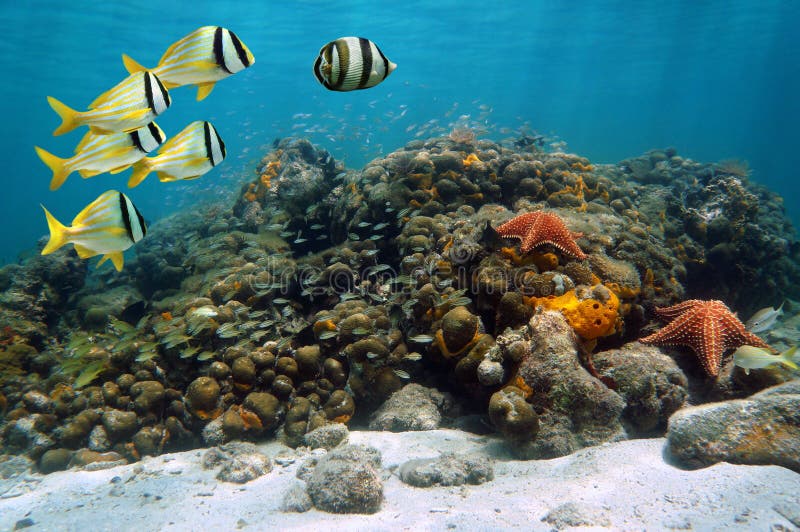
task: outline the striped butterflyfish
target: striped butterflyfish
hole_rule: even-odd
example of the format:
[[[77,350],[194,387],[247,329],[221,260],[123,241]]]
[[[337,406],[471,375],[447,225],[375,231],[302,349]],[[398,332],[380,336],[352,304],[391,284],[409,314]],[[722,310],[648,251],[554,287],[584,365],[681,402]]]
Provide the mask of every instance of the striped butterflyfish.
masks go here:
[[[155,68],[147,69],[127,55],[123,54],[123,64],[130,73],[148,70],[156,74],[168,88],[194,84],[198,86],[197,101],[203,100],[212,90],[215,83],[252,65],[255,61],[254,56],[243,42],[230,30],[217,26],[204,26],[192,32],[171,45],[163,55]]]
[[[110,259],[119,272],[123,268],[124,260],[122,252],[143,238],[146,233],[146,225],[142,215],[126,195],[114,190],[110,190],[102,194],[79,213],[73,220],[71,227],[63,226],[43,205],[50,233],[50,239],[42,251],[41,255],[47,255],[67,244],[72,243],[79,257],[83,259],[99,255],[103,255],[97,266]]]
[[[222,162],[226,155],[225,144],[212,124],[206,121],[195,121],[188,125],[178,134],[171,138],[160,147],[156,155],[152,157],[144,157],[133,165],[133,172],[128,182],[128,187],[134,187],[141,183],[150,172],[156,171],[160,182],[169,182],[179,180],[188,180],[198,178]]]
[[[61,135],[83,125],[89,126],[92,131],[99,134],[106,134],[116,132],[129,132],[147,125],[170,106],[171,100],[167,90],[157,76],[149,72],[139,72],[130,75],[121,82],[94,100],[89,106],[89,110],[82,112],[76,111],[52,97],[47,98],[50,105],[62,120],[62,124],[54,131],[53,136]]]
[[[75,156],[68,158],[60,158],[37,146],[35,148],[37,154],[53,173],[50,190],[57,190],[72,172],[78,171],[84,179],[106,172],[113,174],[122,172],[160,146],[165,139],[164,133],[154,121],[145,126],[127,133],[98,134],[91,131],[87,132],[75,149]]]
[[[321,48],[313,67],[314,73],[320,83],[330,90],[337,91],[347,91],[370,88],[380,83],[396,68],[396,64],[388,60],[375,43],[365,38],[353,37],[343,37],[330,42]]]

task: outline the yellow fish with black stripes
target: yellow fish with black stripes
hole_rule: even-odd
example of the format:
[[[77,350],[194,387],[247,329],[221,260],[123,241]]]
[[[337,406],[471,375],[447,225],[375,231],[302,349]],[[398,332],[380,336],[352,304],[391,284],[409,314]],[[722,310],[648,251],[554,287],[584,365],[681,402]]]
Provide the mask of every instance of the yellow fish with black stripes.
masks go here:
[[[58,190],[72,172],[78,171],[84,179],[106,172],[113,174],[122,172],[160,146],[165,139],[164,133],[154,121],[146,126],[127,133],[98,134],[88,131],[75,149],[75,156],[68,158],[60,158],[37,146],[34,148],[40,159],[54,172],[50,185],[50,190]]]
[[[198,85],[197,101],[203,100],[210,94],[216,82],[240,71],[254,64],[255,58],[246,45],[230,30],[217,26],[205,26],[197,29],[171,45],[164,54],[155,68],[147,69],[127,55],[122,56],[124,65],[130,73],[148,70],[158,76],[168,89],[191,84]]]
[[[147,125],[171,106],[171,98],[166,88],[156,75],[150,72],[138,72],[130,75],[121,82],[94,100],[89,106],[89,110],[82,112],[74,110],[56,99],[48,96],[48,101],[53,110],[62,118],[62,124],[54,131],[53,136],[62,135],[82,125],[87,125],[94,133],[103,134],[118,132],[129,132]]]
[[[122,270],[124,262],[123,252],[146,235],[146,224],[140,212],[126,195],[114,190],[110,190],[102,194],[79,213],[73,220],[69,227],[63,225],[42,205],[46,216],[51,238],[40,254],[47,255],[67,244],[72,243],[79,257],[84,259],[98,255],[103,255],[97,266],[110,259],[118,271]]]
[[[156,156],[152,157],[144,157],[133,165],[133,172],[128,182],[128,187],[135,187],[139,184],[153,171],[157,172],[158,177],[161,182],[166,182],[195,179],[205,174],[223,161],[226,155],[226,149],[223,141],[212,124],[206,121],[195,121],[188,125],[178,134],[171,138],[160,147]]]

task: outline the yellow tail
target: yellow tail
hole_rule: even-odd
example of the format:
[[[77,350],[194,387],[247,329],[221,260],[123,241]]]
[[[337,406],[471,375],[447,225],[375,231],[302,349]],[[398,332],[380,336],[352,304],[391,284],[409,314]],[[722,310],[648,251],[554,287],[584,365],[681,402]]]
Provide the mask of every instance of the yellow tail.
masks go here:
[[[36,153],[40,158],[50,169],[54,173],[50,185],[50,190],[53,191],[61,187],[71,172],[66,165],[67,159],[63,159],[54,155],[39,147],[35,146]]]
[[[148,158],[144,157],[133,165],[133,171],[128,181],[128,187],[133,188],[139,185],[149,174],[152,170]]]
[[[122,58],[124,66],[130,75],[137,72],[142,71],[148,70],[126,54],[122,54]]]
[[[42,255],[46,255],[51,253],[68,243],[68,236],[67,232],[68,228],[62,224],[42,205],[44,211],[46,216],[50,234],[50,238],[47,244],[41,252]]]
[[[62,124],[52,133],[55,137],[71,131],[80,125],[78,118],[79,118],[80,113],[52,97],[48,96],[47,98],[48,102],[54,111],[59,115],[62,120]]]

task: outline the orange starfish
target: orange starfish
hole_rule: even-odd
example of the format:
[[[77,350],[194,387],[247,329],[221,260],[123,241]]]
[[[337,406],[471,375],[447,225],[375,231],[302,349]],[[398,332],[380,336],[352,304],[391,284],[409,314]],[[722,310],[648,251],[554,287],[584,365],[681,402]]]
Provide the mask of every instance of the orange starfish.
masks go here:
[[[583,235],[579,233],[573,233],[567,228],[561,218],[554,214],[543,212],[532,212],[517,216],[496,228],[496,232],[503,237],[521,239],[520,251],[525,253],[542,244],[549,244],[557,248],[564,253],[582,260],[587,257],[574,240]]]
[[[678,345],[690,347],[698,356],[707,374],[712,377],[718,376],[723,354],[729,350],[744,345],[749,345],[771,349],[764,341],[754,334],[746,330],[744,325],[723,302],[716,300],[688,300],[673,306],[662,308],[656,308],[656,313],[670,323],[659,331],[639,340],[641,343],[659,345]]]

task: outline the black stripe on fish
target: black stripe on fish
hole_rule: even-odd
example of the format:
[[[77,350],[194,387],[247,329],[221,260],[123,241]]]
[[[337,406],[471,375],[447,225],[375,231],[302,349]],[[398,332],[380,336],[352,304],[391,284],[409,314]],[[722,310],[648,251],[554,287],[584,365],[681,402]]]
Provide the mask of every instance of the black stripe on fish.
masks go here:
[[[147,151],[142,144],[139,134],[139,130],[134,130],[129,134],[133,145],[140,151],[147,154]]]
[[[161,81],[156,75],[152,75],[153,79],[155,80],[159,90],[161,99],[164,105],[162,109],[161,106],[153,108],[153,110],[156,115],[160,114],[168,108],[171,104],[171,98],[167,90]]]
[[[155,105],[153,99],[152,84],[150,79],[152,75],[149,71],[145,71],[143,78],[144,80],[145,97],[149,108],[155,111]]]
[[[228,68],[225,63],[223,45],[223,28],[218,26],[215,30],[213,42],[213,51],[216,63],[219,66],[229,74],[234,74]]]
[[[389,61],[377,45],[375,45],[377,51],[382,61],[383,61],[384,69],[383,79],[386,79],[390,72],[389,69]]]
[[[163,133],[159,129],[155,124],[156,123],[151,122],[147,126],[154,140],[160,145],[164,140],[161,133]]]
[[[207,121],[204,124],[204,137],[205,141],[206,155],[212,166],[215,166],[224,160],[226,153],[225,145],[221,138],[214,127]]]
[[[142,215],[136,206],[132,202],[130,203],[134,210],[138,221],[141,232],[142,238],[146,235],[147,229],[145,221]]]
[[[313,69],[315,76],[321,84],[327,88],[332,89],[331,85],[327,81],[322,74],[321,69],[322,57],[321,53],[316,59],[314,64]]]
[[[340,90],[350,67],[350,51],[346,41],[344,39],[340,39],[333,42],[338,55],[338,68],[339,70],[337,79],[331,82],[333,90]],[[331,49],[331,65],[333,62],[333,54]]]
[[[119,201],[121,213],[121,217],[126,229],[128,236],[132,242],[136,242],[134,238],[133,231],[131,223],[130,215],[125,195],[119,192]]]
[[[243,45],[239,38],[232,31],[228,30],[230,37],[236,51],[238,57],[240,61],[245,68],[250,66],[248,58]]]
[[[366,87],[373,68],[373,59],[370,41],[364,38],[358,38],[360,53],[362,60],[362,67],[361,76],[357,86],[357,88],[361,89]]]

